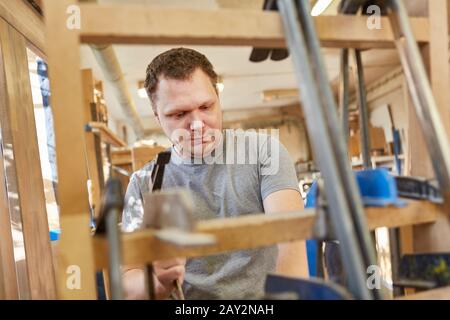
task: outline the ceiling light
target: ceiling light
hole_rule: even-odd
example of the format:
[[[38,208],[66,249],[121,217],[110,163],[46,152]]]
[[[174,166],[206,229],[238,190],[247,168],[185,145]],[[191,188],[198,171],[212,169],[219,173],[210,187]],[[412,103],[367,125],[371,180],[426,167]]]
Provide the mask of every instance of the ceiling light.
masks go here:
[[[220,76],[219,75],[217,81],[216,86],[219,93],[223,92],[224,88],[223,78]]]
[[[217,83],[217,88],[220,94],[224,89],[224,84],[222,83]]]
[[[139,81],[138,84],[138,95],[139,97],[144,99],[148,98],[148,96],[146,90],[144,86],[144,81]]]
[[[139,90],[138,88],[138,93],[139,97],[144,99],[147,98],[148,98],[147,92],[146,92],[145,88],[140,88]]]
[[[333,0],[317,0],[315,4],[312,9],[311,14],[313,16],[317,16],[321,14],[326,10]]]

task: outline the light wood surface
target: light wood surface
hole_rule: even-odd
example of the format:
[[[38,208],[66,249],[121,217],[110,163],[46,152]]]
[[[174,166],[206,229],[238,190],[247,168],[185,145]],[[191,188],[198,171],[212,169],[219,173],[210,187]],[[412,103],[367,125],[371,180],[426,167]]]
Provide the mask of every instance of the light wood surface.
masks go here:
[[[0,35],[3,70],[2,78],[3,89],[7,96],[5,103],[0,106],[0,116],[2,120],[2,135],[10,145],[4,146],[12,149],[13,155],[15,172],[8,179],[15,179],[23,233],[30,294],[31,299],[51,299],[56,297],[56,290],[50,243],[45,199],[35,121],[26,47],[27,43],[25,37],[2,19],[0,19]]]
[[[271,215],[257,214],[238,217],[198,221],[197,231],[214,235],[218,241],[215,245],[195,247],[179,247],[169,244],[157,239],[152,230],[144,230],[128,234],[123,234],[123,265],[133,265],[151,261],[176,257],[190,257],[207,255],[229,251],[267,246],[279,243],[311,238],[315,214],[314,209],[307,209],[301,212],[283,213]],[[433,223],[440,209],[437,205],[425,202],[411,201],[406,208],[387,207],[383,208],[367,208],[366,212],[368,224],[371,230],[380,227],[397,227],[414,224]],[[96,266],[100,268],[106,267],[108,256],[105,239],[100,237],[94,239]]]
[[[68,16],[66,12],[67,7],[78,3],[73,0],[44,0],[44,9],[46,20],[46,38],[52,40],[47,43],[47,53],[49,68],[49,76],[52,94],[52,107],[54,118],[54,122],[58,175],[58,196],[60,212],[61,237],[58,244],[58,268],[57,273],[58,297],[62,299],[96,299],[95,274],[93,260],[92,239],[90,233],[90,218],[87,187],[87,170],[85,152],[85,139],[83,105],[83,96],[80,67],[79,35],[77,29],[70,29],[66,27],[66,20]],[[73,288],[67,285],[69,276],[79,276],[73,266],[81,271],[80,287]]]
[[[83,24],[81,32],[82,42],[91,43],[120,43],[161,44],[222,45],[285,48],[284,33],[280,16],[277,12],[271,12],[259,10],[237,10],[231,9],[207,10],[184,8],[173,8],[153,6],[141,6],[82,4],[80,8],[83,16]],[[367,17],[353,16],[319,16],[314,18],[319,38],[323,47],[341,47],[346,46],[362,48],[387,47],[394,47],[392,32],[387,18],[381,18],[381,29],[368,30],[367,25]],[[426,18],[412,18],[411,21],[416,39],[420,42],[428,42],[428,22]]]

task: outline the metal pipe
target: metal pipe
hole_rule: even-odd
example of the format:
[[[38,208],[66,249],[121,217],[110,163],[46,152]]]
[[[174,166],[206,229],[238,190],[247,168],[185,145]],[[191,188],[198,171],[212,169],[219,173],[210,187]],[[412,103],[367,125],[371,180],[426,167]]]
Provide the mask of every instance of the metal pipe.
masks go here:
[[[359,123],[361,143],[361,149],[364,169],[368,169],[372,168],[371,158],[370,149],[371,151],[370,144],[369,115],[366,96],[366,91],[364,75],[362,60],[361,55],[361,51],[355,48],[354,53],[356,68],[355,73],[356,71],[358,97],[359,115]]]
[[[99,65],[106,79],[113,87],[113,91],[124,113],[127,117],[138,138],[144,137],[144,128],[141,119],[137,112],[136,106],[132,98],[119,63],[112,45],[101,45],[89,44]]]
[[[363,259],[357,245],[358,241],[349,214],[349,208],[343,191],[344,187],[338,173],[339,172],[335,154],[333,150],[329,129],[325,120],[325,116],[311,64],[307,59],[310,55],[307,49],[303,35],[299,30],[303,30],[299,22],[293,0],[279,0],[278,4],[282,19],[288,45],[293,58],[294,66],[307,120],[309,135],[313,142],[313,149],[325,181],[325,188],[330,210],[331,219],[344,250],[341,250],[344,263],[349,273],[353,275],[349,280],[349,288],[357,299],[371,299],[372,297],[366,285],[366,275],[363,266]]]
[[[122,282],[121,263],[121,243],[120,232],[118,224],[118,218],[121,214],[121,212],[117,207],[112,207],[106,216],[105,219],[106,234],[107,238],[109,259],[109,273],[108,273],[112,300],[122,300],[123,298]]]
[[[346,48],[341,50],[340,64],[341,68],[340,72],[339,93],[339,107],[342,126],[344,134],[345,143],[346,147],[348,146],[349,132],[349,63],[348,58],[349,54],[349,50]]]
[[[338,173],[342,182],[342,186],[350,211],[351,219],[357,236],[360,252],[362,254],[365,268],[371,265],[376,265],[376,257],[373,242],[368,229],[362,202],[356,182],[347,157],[347,150],[342,138],[343,133],[337,116],[335,102],[325,70],[325,66],[322,60],[320,46],[314,23],[310,14],[309,2],[305,1],[297,0],[300,17],[300,21],[305,30],[306,42],[310,51],[310,58],[314,67],[313,69],[316,73],[316,80],[318,84],[319,95],[322,99],[326,123],[330,131],[330,137],[338,169]],[[375,289],[372,293],[378,299],[382,293]]]

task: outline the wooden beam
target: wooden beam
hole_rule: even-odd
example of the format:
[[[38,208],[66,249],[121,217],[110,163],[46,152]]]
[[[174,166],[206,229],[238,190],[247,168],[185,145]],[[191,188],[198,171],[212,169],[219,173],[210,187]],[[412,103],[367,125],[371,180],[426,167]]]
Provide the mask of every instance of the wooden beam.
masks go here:
[[[81,41],[87,43],[159,44],[178,45],[182,44],[197,45],[225,45],[281,48],[285,46],[284,33],[280,15],[276,12],[257,10],[235,10],[231,9],[207,10],[150,6],[141,6],[81,4],[82,25],[81,30]],[[319,16],[314,18],[321,43],[323,47],[387,48],[394,48],[392,31],[387,17],[381,18],[381,29],[368,30],[367,25],[367,17],[352,16]],[[411,18],[411,22],[416,39],[420,42],[428,42],[428,22],[426,18]]]
[[[216,0],[217,5],[222,8],[234,9],[238,10],[247,9],[257,9],[262,10],[264,2],[264,0],[248,0],[244,1],[240,0]]]
[[[120,149],[112,150],[111,153],[111,159],[112,165],[119,165],[117,166],[124,165],[131,165],[132,163],[131,151],[130,147],[125,149]]]
[[[315,214],[314,209],[307,209],[300,212],[285,213],[273,215],[256,214],[233,218],[225,218],[201,221],[197,224],[197,231],[214,235],[217,239],[217,244],[209,246],[181,248],[156,239],[152,230],[144,230],[122,235],[123,253],[123,265],[129,265],[140,264],[151,261],[176,257],[192,257],[209,255],[229,251],[253,248],[271,245],[279,243],[311,238]],[[434,222],[441,207],[434,204],[423,202],[411,201],[406,208],[389,207],[385,208],[370,208],[366,209],[368,225],[371,230],[380,227],[399,227],[404,225],[430,223]],[[108,252],[105,238],[99,237],[94,239],[96,265],[98,269],[107,267]]]
[[[450,300],[450,286],[446,286],[448,287],[444,287],[436,289],[429,290],[414,294],[404,296],[394,299],[397,300]]]
[[[43,184],[35,122],[27,55],[26,38],[5,21],[0,19],[1,63],[3,64],[1,77],[2,89],[2,95],[6,95],[6,101],[0,105],[0,117],[2,121],[2,135],[11,143],[13,154],[12,158],[15,164],[15,178],[17,182],[17,188],[24,239],[29,285],[32,299],[54,299],[56,295],[53,261],[50,244],[46,207]]]
[[[411,171],[410,165],[411,161],[411,154],[412,148],[415,148],[414,144],[417,142],[412,135],[417,134],[409,130],[409,126],[414,122],[418,125],[418,120],[414,116],[414,108],[410,97],[408,88],[405,76],[404,76],[403,71],[400,78],[401,83],[401,87],[403,108],[405,108],[406,114],[406,120],[408,124],[408,135],[407,144],[403,146],[403,152],[405,159],[402,171],[403,171],[402,175],[409,174]],[[404,226],[399,228],[399,245],[400,255],[409,254],[414,253],[414,228],[413,224],[408,226]],[[414,289],[410,288],[406,288],[405,291],[406,294],[413,293]],[[427,156],[427,152],[425,151],[423,152],[425,158]],[[423,140],[422,134],[419,138]]]
[[[449,98],[450,94],[448,87],[450,84],[449,74],[448,21],[448,0],[438,0],[436,1],[429,1],[429,19],[436,22],[430,23],[430,41],[429,45],[423,48],[423,57],[429,76],[433,92],[442,121],[448,131],[450,124],[449,120],[450,108]],[[414,246],[414,252],[420,253],[427,252],[445,252],[450,251],[450,222],[448,212],[438,215],[436,223],[429,226],[417,226],[413,228]],[[420,176],[428,178],[434,178],[435,174],[431,164],[430,155],[426,144],[423,138],[417,118],[413,111],[410,117],[409,129],[411,146],[409,153],[410,155],[410,174],[416,176]]]
[[[448,25],[450,20],[448,16],[449,0],[435,0],[429,2],[430,39],[430,52],[432,52],[432,56],[430,62],[431,83],[433,92],[440,115],[448,136],[450,137],[450,68],[449,63],[450,59],[449,48],[449,29]]]
[[[89,169],[89,178],[91,182],[91,197],[90,201],[94,211],[94,215],[97,219],[99,215],[102,189],[104,184],[104,176],[102,171],[104,166],[99,167],[98,163],[103,164],[102,160],[100,143],[96,144],[96,140],[100,142],[92,133],[87,132],[85,135],[87,164]],[[85,124],[98,119],[93,119],[93,113],[91,109],[92,105],[95,101],[94,96],[94,88],[95,84],[93,74],[91,69],[83,69],[82,73],[83,99],[84,103],[84,118]]]
[[[52,109],[54,117],[55,138],[57,159],[58,179],[58,198],[60,213],[61,236],[58,246],[58,267],[57,271],[58,297],[64,299],[96,299],[95,275],[90,230],[90,215],[88,202],[87,181],[87,170],[85,154],[85,139],[83,107],[83,93],[81,85],[79,34],[77,29],[70,29],[66,27],[66,21],[68,17],[66,10],[69,6],[78,4],[76,0],[44,0],[44,8],[46,23],[46,38],[52,40],[47,43],[47,51],[52,98]],[[76,280],[72,286],[67,285],[70,276],[80,280],[79,287]]]
[[[0,300],[8,299],[12,299],[14,300],[19,299],[19,294],[17,282],[17,275],[15,267],[14,249],[14,245],[12,237],[10,211],[8,197],[8,191],[6,187],[6,177],[4,169],[4,163],[3,152],[0,148],[0,285],[1,287]]]
[[[290,99],[295,98],[299,100],[300,99],[299,94],[299,90],[294,88],[292,89],[277,89],[263,90],[262,94],[263,100],[264,102],[271,101],[281,99]]]
[[[25,37],[27,42],[32,45],[33,49],[42,57],[44,57],[45,47],[44,22],[41,16],[22,0],[0,0],[0,17],[6,21],[15,29]]]
[[[160,146],[151,147],[147,146],[144,146],[140,147],[133,147],[131,150],[132,168],[133,172],[138,170],[142,168],[145,164],[152,160],[156,158],[157,154],[167,149],[167,148]]]

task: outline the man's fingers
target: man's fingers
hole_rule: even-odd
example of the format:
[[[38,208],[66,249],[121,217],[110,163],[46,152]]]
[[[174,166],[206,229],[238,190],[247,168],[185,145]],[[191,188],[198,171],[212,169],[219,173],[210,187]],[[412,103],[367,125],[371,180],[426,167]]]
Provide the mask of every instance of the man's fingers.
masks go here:
[[[186,259],[182,258],[173,259],[161,261],[157,261],[153,263],[155,278],[156,278],[155,285],[156,293],[159,298],[164,298],[168,296],[175,288],[175,280],[179,280],[181,284],[184,280],[185,268]]]
[[[184,266],[177,266],[167,269],[160,270],[157,274],[158,279],[165,287],[169,287],[173,289],[174,281],[178,279],[181,283],[184,281],[184,276],[185,270]]]

